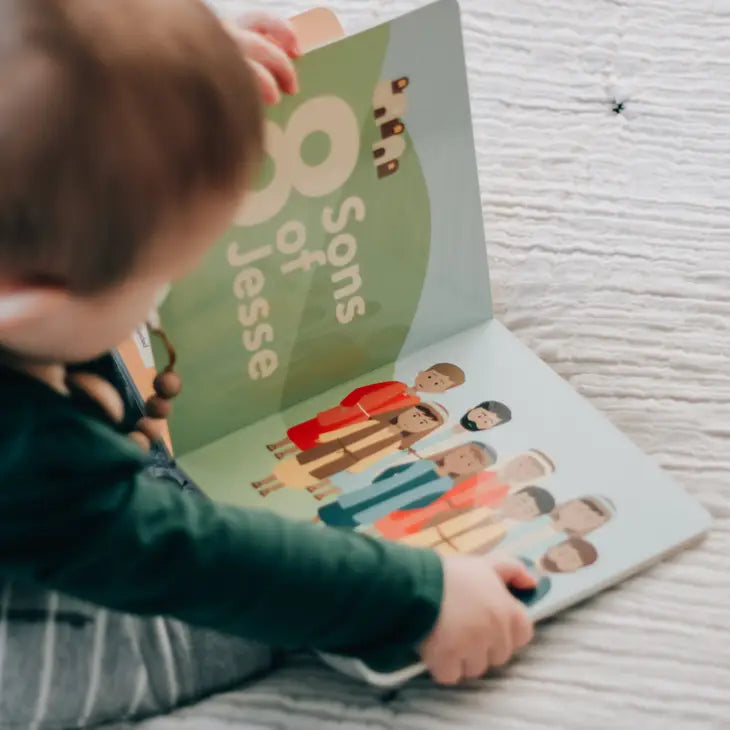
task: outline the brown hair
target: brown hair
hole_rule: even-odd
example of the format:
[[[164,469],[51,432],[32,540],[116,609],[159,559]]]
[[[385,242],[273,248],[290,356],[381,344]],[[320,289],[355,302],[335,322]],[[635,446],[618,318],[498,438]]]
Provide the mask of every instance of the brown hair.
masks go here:
[[[594,545],[585,539],[576,537],[572,537],[554,547],[559,547],[567,544],[574,548],[581,559],[582,567],[587,567],[594,564],[598,557],[598,552]],[[558,566],[556,562],[549,557],[549,550],[542,559],[542,564],[545,569],[550,572],[557,573],[565,572]]]
[[[450,387],[461,386],[465,381],[465,375],[462,369],[455,365],[448,363],[438,363],[427,369],[432,370],[437,372],[453,381],[454,385]]]
[[[550,473],[554,473],[556,469],[554,462],[543,452],[535,449],[531,449],[528,453],[534,454],[540,459],[541,459],[546,463],[550,470]]]
[[[262,109],[253,74],[219,20],[198,0],[4,0],[0,5],[0,140],[0,269],[17,279],[58,284],[80,293],[99,291],[125,278],[137,263],[143,249],[164,225],[182,215],[203,193],[237,193],[260,158],[262,142]]]
[[[590,509],[601,517],[609,518],[613,515],[611,508],[608,506],[603,504],[600,499],[592,497],[584,497],[579,500]]]
[[[523,488],[514,493],[515,495],[524,494],[528,495],[534,501],[540,515],[544,515],[554,509],[556,503],[552,494],[544,488],[532,485]]]
[[[426,457],[420,457],[434,462],[439,466],[443,466],[446,458],[449,454],[459,449],[470,446],[472,450],[483,463],[482,467],[471,475],[463,475],[453,474],[451,476],[460,477],[461,481],[465,481],[475,474],[486,469],[495,463],[497,456],[496,451],[486,444],[476,441],[470,441]]]
[[[400,415],[406,411],[416,408],[434,421],[434,426],[426,431],[414,433],[405,432],[401,433],[400,450],[410,449],[417,442],[421,439],[429,435],[442,426],[445,420],[436,408],[427,403],[420,403],[422,404],[408,406],[392,411],[386,412],[372,416],[371,420],[376,421],[384,425],[395,425]]]

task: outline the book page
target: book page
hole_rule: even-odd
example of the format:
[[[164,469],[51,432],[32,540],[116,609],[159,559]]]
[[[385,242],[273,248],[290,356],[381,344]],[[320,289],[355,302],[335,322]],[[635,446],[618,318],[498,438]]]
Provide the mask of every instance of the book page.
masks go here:
[[[129,339],[119,345],[118,352],[130,378],[144,401],[154,393],[153,382],[157,372],[150,335],[146,325],[140,325]],[[304,53],[338,39],[344,36],[344,30],[333,12],[325,8],[314,8],[291,18],[301,48]],[[162,430],[162,436],[169,453],[173,452],[168,426],[164,424]]]
[[[213,499],[251,508],[269,509],[288,516],[452,554],[501,553],[522,560],[538,579],[537,591],[523,597],[534,617],[543,618],[599,591],[701,536],[711,525],[708,513],[605,418],[495,320],[399,359],[393,369],[381,369],[229,436],[181,459],[181,465]]]
[[[316,48],[344,37],[344,31],[336,15],[330,10],[326,8],[315,8],[295,16],[290,19],[296,33],[302,51],[306,53]]]
[[[162,322],[179,355],[179,369],[186,386],[169,423],[175,451],[179,455],[374,369],[491,316],[490,290],[462,43],[457,3],[444,0],[399,19],[316,50],[298,61],[301,93],[269,110],[266,128],[266,162],[256,189],[243,201],[233,226],[213,248],[198,271],[175,286],[161,310]]]

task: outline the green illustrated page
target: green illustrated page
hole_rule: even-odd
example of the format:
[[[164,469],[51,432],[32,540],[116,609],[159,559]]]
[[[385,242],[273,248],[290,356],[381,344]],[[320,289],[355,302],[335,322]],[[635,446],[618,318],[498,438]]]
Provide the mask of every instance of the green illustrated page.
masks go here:
[[[298,62],[301,92],[269,110],[266,123],[266,159],[257,185],[242,203],[233,224],[194,274],[175,285],[160,312],[162,323],[178,350],[178,364],[186,386],[169,424],[175,452],[181,456],[263,419],[282,419],[295,405],[380,368],[385,379],[399,357],[491,317],[490,291],[463,52],[457,3],[444,0],[404,17],[310,53]]]

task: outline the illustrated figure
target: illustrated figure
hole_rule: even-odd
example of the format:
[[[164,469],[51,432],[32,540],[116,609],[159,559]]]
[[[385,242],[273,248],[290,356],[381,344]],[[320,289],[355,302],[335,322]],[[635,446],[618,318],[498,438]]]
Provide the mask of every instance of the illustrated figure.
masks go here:
[[[380,81],[375,88],[372,100],[373,112],[376,123],[381,126],[403,116],[407,110],[407,96],[405,92],[410,83],[408,77],[402,77],[393,81]]]
[[[598,558],[598,552],[591,542],[579,537],[571,537],[548,549],[536,563],[528,558],[520,556],[519,558],[536,578],[537,582],[535,589],[528,591],[518,591],[515,595],[527,606],[533,605],[545,597],[552,587],[552,575],[573,573],[579,570],[594,564]]]
[[[410,455],[404,455],[396,458],[394,463],[406,463],[419,457],[426,458],[431,458],[434,447],[441,451],[461,443],[466,434],[482,431],[486,431],[509,422],[512,417],[511,410],[501,402],[495,401],[485,401],[473,407],[463,415],[459,422],[450,429],[439,432],[419,442],[418,456]]]
[[[498,401],[484,401],[465,413],[460,422],[461,429],[472,432],[488,430],[502,424],[506,424],[511,420],[512,416],[511,410],[505,405]]]
[[[405,125],[401,118],[407,110],[407,96],[405,91],[409,84],[409,80],[406,76],[392,81],[381,81],[375,88],[372,101],[375,124],[379,128],[381,139],[373,144],[372,150],[374,163],[379,180],[388,177],[396,173],[400,168],[399,160],[406,150],[406,143],[402,136],[405,131]]]
[[[320,490],[331,487],[328,478],[341,471],[359,472],[397,450],[412,448],[417,441],[441,426],[448,417],[448,412],[437,404],[424,403],[381,414],[367,420],[355,423],[333,431],[322,432],[318,443],[296,455],[281,462],[271,475],[260,481],[251,483],[264,496],[283,487],[305,488],[323,498],[332,492],[328,489],[326,494]]]
[[[472,507],[485,507],[498,508],[504,498],[511,492],[539,481],[554,472],[555,468],[552,462],[542,452],[531,450],[507,460],[498,470],[481,472],[459,483],[437,500],[428,505],[411,504],[380,519],[374,525],[375,530],[381,535],[394,541],[416,533],[430,521],[440,515],[449,513],[455,516]]]
[[[500,541],[499,550],[515,556],[523,556],[542,552],[547,548],[560,543],[566,536],[575,537],[584,537],[608,522],[615,515],[615,508],[610,500],[597,496],[586,496],[565,502],[557,506],[550,514],[513,529]]]
[[[319,510],[319,520],[331,526],[353,528],[369,524],[404,505],[415,502],[427,504],[437,499],[461,479],[480,471],[495,462],[496,454],[487,446],[478,442],[470,442],[453,448],[430,459],[390,468],[377,477],[373,484],[342,496]]]
[[[405,125],[401,119],[396,118],[380,126],[381,139],[384,140],[394,136],[401,136],[405,131]]]
[[[387,159],[387,157],[381,156],[381,159],[376,159],[376,171],[379,180],[390,176],[398,172],[400,168],[400,163],[398,159]],[[402,147],[399,153],[401,156],[405,150],[405,144],[400,146],[390,145],[391,151],[397,151],[395,147]]]
[[[398,131],[373,143],[372,149],[374,164],[377,170],[379,178],[386,177],[398,171],[399,167],[399,158],[405,153],[407,146],[402,134],[405,129],[401,122]]]
[[[363,386],[356,389],[343,399],[339,405],[320,413],[315,417],[289,428],[286,439],[266,446],[279,459],[292,454],[312,448],[319,442],[322,435],[355,424],[361,423],[377,415],[397,411],[405,407],[417,405],[421,402],[420,393],[437,394],[461,385],[465,382],[465,376],[462,370],[455,365],[447,363],[438,363],[419,373],[412,387],[397,381],[390,381]]]
[[[507,533],[511,524],[519,522],[526,522],[551,511],[555,506],[555,499],[546,489],[534,486],[528,486],[506,496],[498,509],[481,506],[472,506],[440,513],[430,520],[417,532],[401,539],[402,542],[412,546],[432,548],[443,554],[482,554],[488,552],[494,544],[499,543]]]

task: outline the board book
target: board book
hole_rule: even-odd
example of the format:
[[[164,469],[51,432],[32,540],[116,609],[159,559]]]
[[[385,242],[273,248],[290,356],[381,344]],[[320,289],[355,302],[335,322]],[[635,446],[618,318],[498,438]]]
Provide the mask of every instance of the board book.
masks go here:
[[[707,512],[494,318],[458,5],[452,0],[442,0],[386,24],[321,46],[342,32],[333,16],[322,10],[297,19],[309,45],[319,46],[298,61],[301,93],[268,110],[265,133],[267,158],[257,186],[242,204],[233,223],[196,272],[173,287],[158,316],[178,351],[178,368],[186,387],[168,424],[167,442],[180,466],[210,498],[247,508],[273,510],[285,516],[451,553],[483,554],[497,551],[523,560],[538,577],[537,589],[522,597],[535,621],[553,615],[697,540],[710,526]],[[411,655],[387,660],[325,657],[335,667],[385,687],[401,682],[423,670]],[[148,391],[153,356],[142,329],[124,356],[141,391]]]

